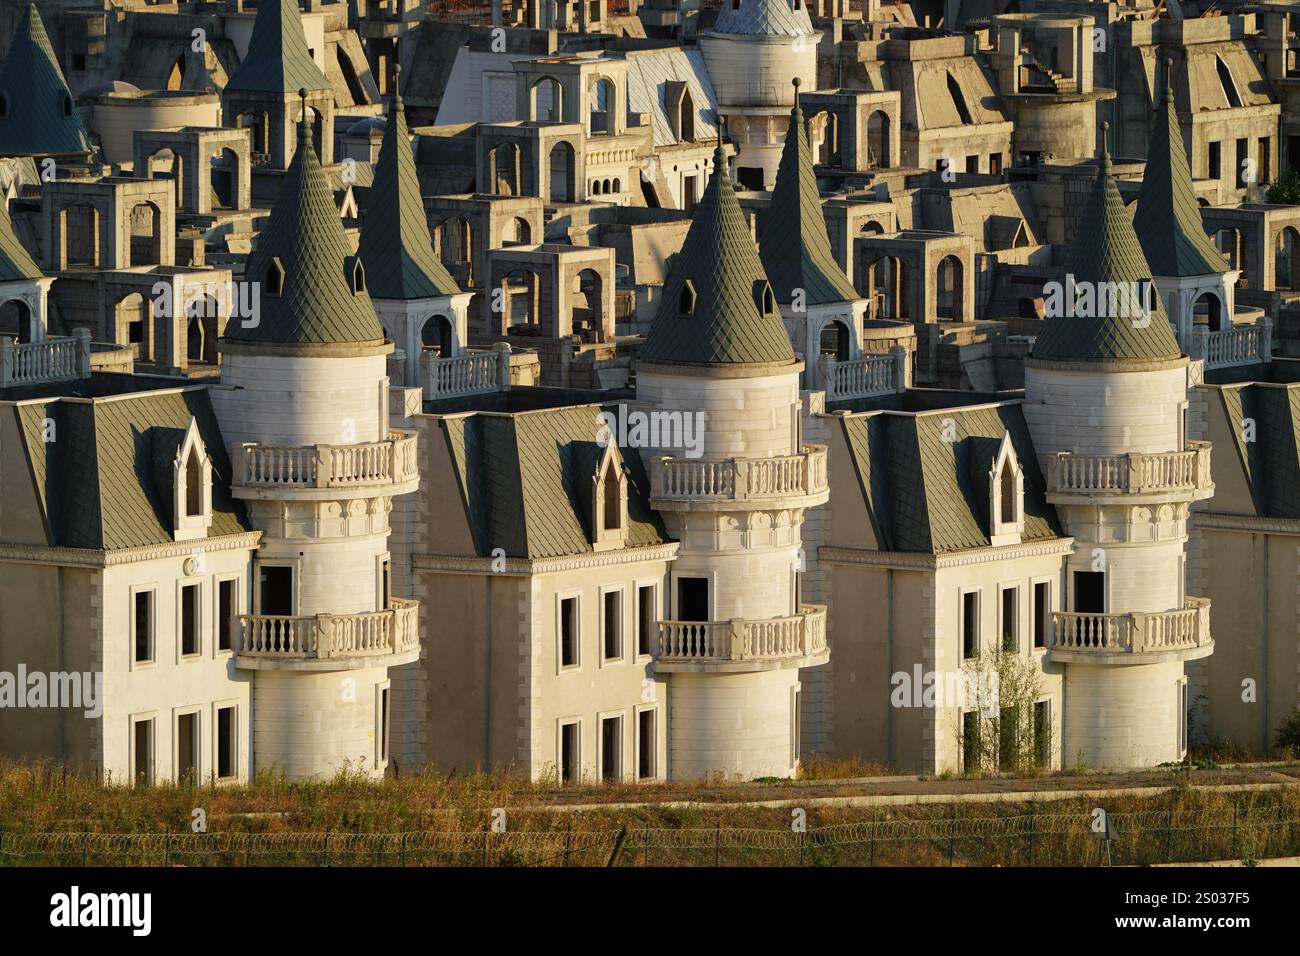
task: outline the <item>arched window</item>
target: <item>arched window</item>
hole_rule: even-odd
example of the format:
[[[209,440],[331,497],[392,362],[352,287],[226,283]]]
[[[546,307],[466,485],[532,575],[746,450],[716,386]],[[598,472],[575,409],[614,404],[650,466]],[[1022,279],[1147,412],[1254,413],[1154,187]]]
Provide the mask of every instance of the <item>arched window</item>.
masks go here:
[[[194,446],[191,450],[186,463],[185,478],[186,490],[185,513],[187,517],[195,517],[203,515],[203,486],[202,465],[200,460],[198,447]]]
[[[621,528],[621,519],[622,511],[619,475],[616,463],[612,458],[607,465],[603,481],[603,513],[602,518],[603,530],[609,531]]]
[[[349,286],[354,295],[364,294],[366,290],[364,268],[360,258],[354,256],[346,260],[345,267],[347,271]]]
[[[696,304],[697,294],[691,280],[687,280],[680,291],[678,306],[680,316],[685,317],[693,316]]]
[[[73,105],[71,97],[65,94],[63,98],[62,111],[65,118],[73,116]]]
[[[278,296],[282,294],[285,274],[280,258],[276,257],[268,264],[263,281],[264,291],[267,295]]]
[[[1008,462],[1004,462],[999,480],[1000,516],[1002,522],[1009,523],[1017,520],[1017,501],[1014,470]]]

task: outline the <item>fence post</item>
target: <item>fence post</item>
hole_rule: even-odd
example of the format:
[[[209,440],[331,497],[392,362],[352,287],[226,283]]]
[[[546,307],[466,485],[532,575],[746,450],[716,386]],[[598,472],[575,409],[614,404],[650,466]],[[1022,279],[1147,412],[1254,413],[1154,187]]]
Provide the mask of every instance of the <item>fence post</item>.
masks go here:
[[[251,847],[253,836],[251,832],[247,834],[245,852],[245,858],[244,863],[245,867],[250,866]]]
[[[1034,864],[1036,826],[1035,805],[1031,800],[1029,807],[1030,822],[1029,839],[1029,858],[1028,863],[1031,868]]]
[[[948,862],[951,868],[954,862],[955,846],[955,832],[956,828],[955,824],[957,813],[957,806],[954,802],[950,816],[950,830]]]
[[[330,834],[327,830],[324,835],[324,840],[322,854],[322,866],[329,867],[329,838]]]
[[[720,819],[715,825],[715,867],[720,866]]]

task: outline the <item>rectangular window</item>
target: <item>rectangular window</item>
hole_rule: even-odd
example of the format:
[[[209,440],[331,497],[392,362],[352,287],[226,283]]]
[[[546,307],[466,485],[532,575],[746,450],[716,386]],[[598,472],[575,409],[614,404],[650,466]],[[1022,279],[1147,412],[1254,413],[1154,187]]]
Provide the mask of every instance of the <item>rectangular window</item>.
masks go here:
[[[678,577],[677,582],[677,619],[683,621],[708,621],[710,612],[709,603],[709,579],[701,577]]]
[[[198,782],[198,756],[200,747],[199,732],[199,713],[178,714],[176,728],[177,739],[176,743],[177,753],[176,779],[177,783],[190,782]]]
[[[153,644],[154,591],[137,591],[134,596],[134,662],[150,662],[154,660]]]
[[[1035,702],[1033,715],[1034,725],[1034,756],[1037,767],[1042,768],[1048,767],[1051,759],[1051,729],[1050,700]]]
[[[1221,175],[1220,150],[1220,143],[1217,141],[1213,141],[1208,144],[1208,154],[1207,158],[1208,174],[1208,178],[1213,179],[1219,179]]]
[[[377,715],[377,764],[382,767],[388,759],[389,755],[391,724],[390,716],[391,698],[391,685],[385,684],[378,688]]]
[[[560,730],[560,750],[559,759],[562,784],[570,784],[578,781],[580,777],[580,724],[576,721],[562,724]]]
[[[1259,139],[1258,144],[1259,154],[1257,182],[1264,184],[1270,182],[1271,178],[1271,158],[1270,139],[1266,137]]]
[[[294,570],[292,566],[284,565],[259,565],[259,613],[272,616],[292,616],[294,612]]]
[[[606,591],[602,597],[602,638],[603,656],[606,661],[620,659],[623,655],[621,617],[622,591]]]
[[[1019,594],[1018,588],[1012,587],[1002,589],[1001,594],[1000,622],[1001,644],[1004,651],[1014,652],[1019,650],[1018,604]]]
[[[1046,648],[1050,621],[1050,582],[1038,582],[1033,585],[1033,605],[1032,614],[1034,634],[1033,640],[1035,648]]]
[[[965,172],[969,174],[978,174],[979,159],[979,155],[969,155],[965,157]]]
[[[216,774],[218,778],[227,779],[237,776],[236,763],[236,708],[232,706],[218,708],[216,712]]]
[[[190,656],[200,654],[199,621],[199,586],[195,584],[181,586],[181,656]]]
[[[993,153],[989,155],[989,173],[992,175],[999,175],[1002,171],[1002,153]]]
[[[962,593],[961,618],[962,650],[962,658],[967,659],[977,657],[979,653],[979,591],[971,591]]]
[[[1188,683],[1185,678],[1177,682],[1178,716],[1178,748],[1180,758],[1185,757],[1188,743]]]
[[[652,653],[654,636],[657,625],[657,587],[652,585],[638,587],[637,650],[638,655],[648,655]]]
[[[72,71],[80,73],[86,71],[87,58],[85,54],[72,54]]]
[[[979,724],[980,716],[978,711],[970,711],[962,713],[962,769],[966,774],[977,770],[979,766]]]
[[[1105,612],[1105,572],[1074,571],[1074,611],[1091,614],[1101,614]]]
[[[1247,185],[1246,178],[1248,159],[1248,138],[1238,138],[1236,141],[1236,168],[1235,179],[1237,188],[1242,188]]]
[[[657,751],[656,728],[656,710],[648,709],[638,712],[638,779],[643,780],[656,778],[656,759]]]
[[[605,781],[616,781],[622,778],[622,756],[623,716],[614,716],[601,718],[601,778]]]
[[[147,786],[153,784],[153,774],[154,718],[135,720],[133,724],[132,758],[134,782],[136,786]]]
[[[233,635],[235,618],[236,590],[238,583],[237,579],[229,579],[218,582],[217,650],[232,650],[233,644]]]
[[[562,667],[578,666],[580,661],[579,652],[579,635],[578,602],[577,596],[560,599],[560,662]]]

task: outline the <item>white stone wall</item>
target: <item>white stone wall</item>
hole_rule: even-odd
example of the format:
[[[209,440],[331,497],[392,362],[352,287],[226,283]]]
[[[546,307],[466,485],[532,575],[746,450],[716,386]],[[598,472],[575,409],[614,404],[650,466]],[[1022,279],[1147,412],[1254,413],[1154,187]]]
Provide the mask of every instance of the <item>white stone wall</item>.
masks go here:
[[[206,781],[216,768],[215,706],[237,705],[236,762],[240,780],[250,778],[250,674],[231,667],[232,651],[217,651],[217,581],[237,577],[238,612],[246,609],[249,595],[250,551],[244,550],[201,551],[201,542],[194,542],[203,558],[200,572],[187,576],[183,567],[190,554],[107,567],[103,573],[102,665],[104,674],[103,770],[106,777],[118,783],[132,780],[132,722],[138,719],[154,718],[154,780],[175,780],[177,764],[175,727],[178,714],[199,710],[200,747],[198,777]],[[136,590],[154,590],[154,661],[147,663],[134,662],[133,602]],[[200,654],[181,656],[180,586],[195,583],[200,585]],[[237,629],[232,639],[238,647]]]
[[[387,762],[379,762],[378,738],[379,688],[388,681],[388,668],[380,667],[328,672],[261,670],[256,675],[253,733],[258,769],[276,768],[292,779],[331,776],[345,767],[381,777]]]
[[[797,669],[786,669],[743,674],[699,673],[673,673],[671,683],[670,718],[670,763],[674,780],[702,779],[719,774],[729,778],[788,777],[795,774],[797,758],[796,722],[793,709],[799,682]]]
[[[347,444],[384,440],[388,417],[386,354],[349,357],[310,357],[267,354],[224,354],[222,360],[222,386],[211,390],[213,402],[228,448],[246,440],[274,445]]]
[[[1066,665],[1066,696],[1067,720],[1065,724],[1064,757],[1067,766],[1106,768],[1151,766],[1181,758],[1178,748],[1178,682],[1183,679],[1184,664],[1176,661],[1140,666],[1112,666]]]

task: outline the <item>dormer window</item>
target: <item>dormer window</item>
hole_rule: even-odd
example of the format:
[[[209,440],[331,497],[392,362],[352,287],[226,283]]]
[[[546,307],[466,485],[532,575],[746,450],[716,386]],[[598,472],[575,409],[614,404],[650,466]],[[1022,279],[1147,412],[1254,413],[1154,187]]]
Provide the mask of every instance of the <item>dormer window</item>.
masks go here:
[[[350,289],[355,296],[366,292],[364,269],[361,259],[356,255],[345,260],[345,268]]]
[[[274,257],[268,265],[264,277],[263,285],[266,295],[278,296],[282,294],[285,275],[285,270],[279,257]]]
[[[624,547],[626,540],[628,519],[627,500],[627,481],[622,458],[617,445],[611,441],[606,447],[592,478],[592,541],[594,550],[601,551]]]
[[[63,116],[66,118],[73,116],[73,105],[71,97],[69,95],[65,94],[63,98],[62,107]]]
[[[732,10],[739,10],[741,7],[741,0],[731,0],[731,6]]]
[[[173,494],[173,535],[176,541],[189,540],[206,537],[212,520],[212,467],[195,419],[191,419],[172,461]]]
[[[1020,543],[1024,528],[1023,483],[1023,471],[1014,450],[1009,433],[1005,433],[989,472],[989,491],[990,543],[994,546]]]
[[[755,283],[754,300],[762,315],[772,315],[776,310],[776,301],[770,283],[763,281]]]
[[[678,311],[680,316],[684,318],[690,317],[694,315],[697,299],[697,294],[692,281],[688,279],[684,284],[679,294]]]

